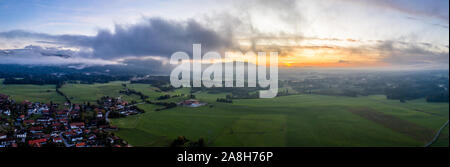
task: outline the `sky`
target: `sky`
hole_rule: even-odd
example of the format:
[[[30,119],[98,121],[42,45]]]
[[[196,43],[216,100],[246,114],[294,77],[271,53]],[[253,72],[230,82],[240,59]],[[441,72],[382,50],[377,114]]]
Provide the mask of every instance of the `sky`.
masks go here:
[[[260,51],[279,51],[279,65],[286,68],[301,67],[309,67],[326,68],[330,67],[349,68],[401,68],[416,69],[431,68],[435,69],[448,68],[449,58],[449,0],[266,0],[230,1],[208,0],[28,0],[0,0],[0,64],[37,64],[48,65],[75,64],[94,65],[117,64],[128,64],[138,61],[160,62],[161,67],[166,64],[171,54],[177,51],[192,52],[192,44],[201,42],[203,51],[233,52]]]

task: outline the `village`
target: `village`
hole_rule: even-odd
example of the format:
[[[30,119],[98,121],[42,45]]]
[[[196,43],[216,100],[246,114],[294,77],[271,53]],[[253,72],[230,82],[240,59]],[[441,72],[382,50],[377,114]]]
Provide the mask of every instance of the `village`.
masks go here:
[[[25,101],[18,103],[6,95],[0,94],[0,147],[129,147],[127,142],[114,135],[114,131],[118,131],[117,127],[110,125],[108,117],[110,114],[122,117],[132,115],[143,113],[143,111],[131,104],[119,98],[103,97],[97,101],[98,105],[91,105],[90,103],[78,104],[71,104],[69,101],[62,105],[51,103],[45,103]]]

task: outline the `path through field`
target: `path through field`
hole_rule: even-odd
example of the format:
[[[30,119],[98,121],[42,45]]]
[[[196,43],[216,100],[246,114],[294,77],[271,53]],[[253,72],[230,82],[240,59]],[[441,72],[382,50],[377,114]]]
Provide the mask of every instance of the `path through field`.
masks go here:
[[[440,135],[443,129],[447,126],[448,126],[449,122],[448,120],[439,130],[434,137],[433,140],[426,144],[425,147],[429,147],[430,146],[434,143],[436,142]]]

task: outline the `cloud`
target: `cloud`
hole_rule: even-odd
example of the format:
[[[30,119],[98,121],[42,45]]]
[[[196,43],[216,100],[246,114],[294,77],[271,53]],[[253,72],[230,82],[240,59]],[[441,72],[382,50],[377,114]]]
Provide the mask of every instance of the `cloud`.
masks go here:
[[[138,24],[130,25],[116,25],[113,32],[106,30],[99,30],[98,34],[94,36],[72,35],[54,35],[17,30],[5,32],[0,32],[0,39],[5,39],[9,41],[15,40],[27,42],[33,41],[36,45],[28,45],[22,48],[0,50],[0,64],[44,65],[68,65],[76,69],[80,69],[95,65],[122,65],[126,68],[130,68],[141,71],[146,71],[163,74],[173,67],[167,63],[168,58],[175,52],[180,51],[191,53],[193,44],[198,43],[202,44],[202,52],[213,51],[222,51],[233,46],[232,36],[222,31],[227,31],[230,29],[214,30],[205,26],[194,20],[179,21],[167,20],[160,18],[149,18]],[[44,47],[48,45],[53,47]]]
[[[449,22],[449,0],[399,0],[395,1],[389,0],[346,0],[354,2],[366,4],[397,11],[411,15],[415,16],[424,17],[429,17],[438,19],[448,24]]]
[[[376,47],[377,51],[378,49],[382,56],[382,61],[392,64],[399,65],[414,65],[421,66],[425,67],[430,66],[448,67],[449,61],[449,53],[448,48],[443,50],[433,50],[429,48],[435,48],[428,44],[424,44],[420,45],[420,44],[391,41],[381,41]]]
[[[338,63],[350,63],[350,61],[344,60],[339,60]]]
[[[89,57],[90,53],[84,51],[65,49],[64,48],[50,47],[49,48],[45,47],[29,45],[21,49],[14,49],[0,50],[0,64],[9,64],[32,65],[59,65],[80,64],[84,64],[85,66],[100,65],[107,65],[120,64],[118,62]]]
[[[9,64],[30,65],[63,65],[82,64],[85,66],[112,65],[119,65],[120,63],[113,61],[106,60],[95,58],[75,57],[67,58],[55,56],[51,56],[33,55],[29,54],[31,55],[26,55],[8,56],[0,55],[0,60],[1,58],[0,64]]]
[[[67,65],[70,61],[89,64],[91,59],[94,64],[126,64],[130,67],[156,68],[165,69],[169,67],[164,62],[165,58],[170,57],[172,53],[179,51],[192,53],[192,43],[202,43],[202,53],[209,51],[220,51],[240,49],[241,51],[250,50],[256,50],[279,51],[281,56],[296,56],[299,50],[313,50],[324,51],[317,55],[335,63],[347,64],[368,61],[380,61],[395,65],[428,64],[448,65],[448,44],[446,49],[442,50],[428,49],[434,47],[429,45],[425,47],[414,44],[404,44],[392,41],[382,41],[376,45],[364,45],[364,41],[357,38],[338,39],[331,37],[307,37],[296,31],[308,26],[303,18],[302,6],[301,1],[289,0],[274,1],[270,0],[251,0],[242,2],[234,1],[235,5],[240,6],[234,12],[215,14],[204,20],[198,19],[190,19],[181,21],[169,20],[161,18],[148,18],[137,24],[129,25],[115,25],[114,30],[99,30],[95,36],[75,35],[53,35],[19,30],[4,32],[0,32],[0,39],[32,39],[38,44],[14,50],[0,50],[1,62],[18,63],[46,63],[45,59],[49,59],[48,63],[57,63],[58,60]],[[388,1],[381,0],[381,2],[363,1],[367,3],[375,3],[379,6],[397,10],[418,16],[425,16],[441,18],[438,13],[418,8],[406,9],[402,6]],[[265,24],[264,20],[277,21],[277,23],[267,23],[282,28],[264,32],[265,27],[258,27]],[[247,40],[250,44],[249,48],[243,49],[239,45],[237,41],[242,39]],[[303,40],[313,42],[309,44],[300,42]],[[43,47],[47,45],[53,45],[61,47]],[[162,59],[149,59],[149,57],[158,57]],[[64,49],[68,47],[76,49]],[[289,29],[294,31],[284,31]]]
[[[4,50],[0,50],[0,56],[14,56],[19,55],[38,56],[52,56],[64,58],[69,58],[82,52],[76,52],[68,49],[54,48],[56,47],[45,48],[38,46],[28,45],[30,46],[27,46],[22,49],[14,49]]]
[[[40,33],[32,32],[21,30],[11,30],[13,31],[1,32],[0,33],[0,38],[9,39],[9,40],[14,39],[27,39],[42,40],[38,42],[45,43],[51,43],[65,45],[83,45],[87,44],[91,40],[91,36],[77,35],[53,35],[44,33]]]
[[[262,38],[276,38],[289,36],[291,34],[269,34],[265,32],[261,32],[257,28],[254,21],[259,19],[252,19],[252,17],[258,16],[258,12],[268,13],[273,16],[282,21],[287,25],[292,25],[291,29],[297,29],[301,14],[299,9],[295,0],[282,0],[278,1],[264,0],[252,0],[243,2],[237,1],[232,2],[239,7],[237,13],[232,13],[215,14],[210,18],[204,22],[191,19],[183,21],[168,20],[161,18],[154,18],[146,19],[140,23],[132,25],[115,25],[114,31],[104,30],[99,30],[96,36],[72,35],[54,35],[17,30],[6,32],[0,32],[0,38],[13,39],[34,39],[37,45],[57,45],[76,48],[83,50],[91,50],[90,54],[84,54],[80,57],[96,58],[107,60],[112,60],[137,57],[156,56],[168,57],[175,52],[180,51],[192,53],[192,44],[197,43],[202,43],[202,52],[233,50],[238,49],[234,34],[240,34],[244,31],[251,35],[250,40],[254,46],[250,48],[254,50]],[[241,17],[239,15],[247,12],[247,16]]]
[[[173,53],[179,51],[192,52],[192,45],[196,43],[202,44],[202,50],[206,51],[210,50],[219,51],[232,46],[232,37],[226,36],[226,33],[217,32],[202,25],[194,20],[180,21],[180,22],[162,19],[163,18],[150,18],[141,23],[128,26],[116,25],[114,32],[106,30],[100,30],[96,36],[58,35],[52,35],[41,33],[36,33],[18,30],[0,33],[0,37],[7,38],[18,38],[37,39],[39,43],[54,44],[58,44],[67,46],[89,48],[93,50],[93,56],[98,58],[109,59],[113,59],[122,58],[128,56],[149,56],[149,55],[169,57]]]
[[[24,62],[32,63],[33,57],[40,58],[45,58],[45,56],[58,56],[64,58],[73,57],[63,61],[65,63],[76,58],[82,58],[86,60],[93,59],[102,59],[107,61],[121,59],[150,56],[155,56],[170,57],[174,52],[181,51],[191,53],[193,44],[198,43],[202,44],[202,51],[221,51],[231,46],[233,43],[230,36],[224,36],[224,33],[217,32],[202,25],[195,20],[179,21],[172,21],[159,18],[146,19],[143,23],[126,26],[116,25],[114,32],[104,30],[100,30],[96,36],[66,35],[51,35],[43,33],[37,33],[18,30],[6,32],[0,32],[0,38],[9,39],[35,39],[38,44],[45,44],[60,45],[60,48],[55,47],[27,46],[21,49],[16,49],[0,50],[0,55],[3,63],[7,62],[12,63],[25,63],[23,62],[14,62],[14,60],[20,61],[24,61],[24,56],[32,59]],[[78,48],[78,51],[60,49],[64,47],[69,47]],[[36,60],[37,64],[44,63]],[[63,60],[61,59],[51,58],[54,60]]]
[[[293,28],[297,28],[303,19],[303,14],[298,5],[300,1],[296,0],[275,0],[277,1],[269,0],[250,0],[246,1],[239,1],[235,2],[240,8],[242,12],[246,13],[251,16],[257,14],[262,14],[260,13],[271,15],[278,18],[287,23],[293,26]]]
[[[296,0],[250,0],[246,1],[233,1],[235,8],[234,15],[230,14],[238,20],[234,22],[234,29],[240,30],[239,35],[246,37],[251,46],[249,49],[255,51],[261,40],[268,39],[274,39],[288,41],[285,37],[289,37],[290,39],[295,38],[295,40],[302,40],[303,36],[301,30],[307,26],[306,19],[304,19],[303,12],[301,8],[300,1]]]
[[[94,56],[107,59],[121,58],[125,56],[163,56],[168,57],[176,51],[192,52],[192,45],[197,43],[202,44],[202,51],[206,51],[210,50],[219,51],[231,46],[232,42],[230,37],[223,36],[224,34],[207,28],[194,20],[190,20],[183,22],[178,22],[166,20],[159,18],[152,18],[143,23],[127,27],[116,25],[114,33],[104,30],[100,31],[88,44],[94,51]]]

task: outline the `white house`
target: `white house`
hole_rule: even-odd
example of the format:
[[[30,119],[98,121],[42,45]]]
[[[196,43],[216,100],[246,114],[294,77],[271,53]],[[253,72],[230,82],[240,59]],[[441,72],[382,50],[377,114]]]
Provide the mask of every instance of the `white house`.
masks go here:
[[[11,114],[11,111],[9,110],[5,110],[7,111],[3,111],[3,115],[4,114],[8,116],[12,115]]]
[[[17,134],[16,137],[19,138],[26,138],[27,134],[26,132],[22,134]]]
[[[97,117],[98,118],[102,118],[103,116],[104,115],[100,112],[98,112]]]
[[[0,139],[6,139],[7,137],[7,135],[5,134],[0,134]]]

